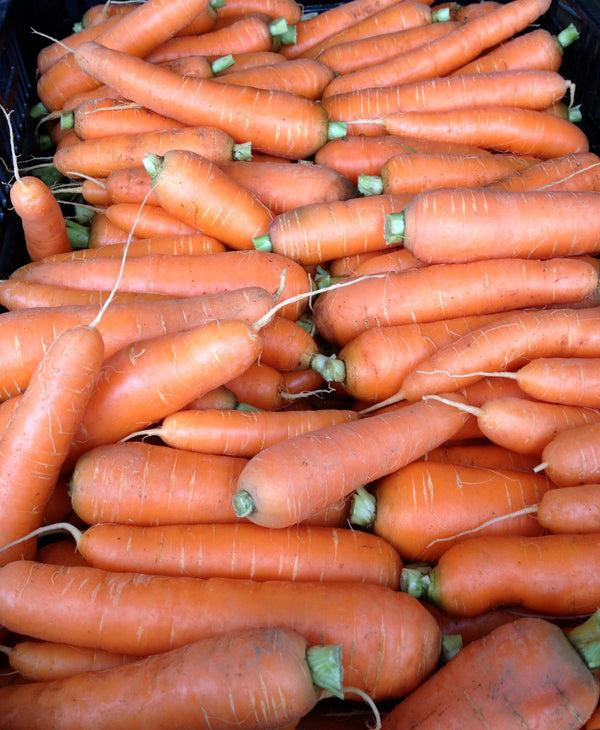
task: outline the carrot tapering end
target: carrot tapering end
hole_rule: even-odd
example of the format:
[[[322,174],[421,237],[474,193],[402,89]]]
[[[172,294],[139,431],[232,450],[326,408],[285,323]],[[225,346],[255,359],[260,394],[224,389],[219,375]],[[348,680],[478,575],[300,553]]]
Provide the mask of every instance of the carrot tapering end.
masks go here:
[[[351,503],[349,515],[349,520],[350,524],[366,528],[371,528],[375,522],[376,510],[376,499],[374,495],[367,491],[364,487],[360,487],[354,493],[351,498]]]
[[[307,663],[309,667],[313,684],[322,688],[338,699],[343,699],[344,695],[342,683],[343,677],[342,654],[342,648],[340,644],[333,645],[313,646],[307,648],[306,657]]]
[[[401,211],[397,213],[390,213],[386,215],[384,223],[384,237],[387,245],[395,245],[403,242],[405,231],[405,218],[404,213]]]
[[[245,490],[240,490],[234,494],[232,500],[234,512],[238,518],[247,517],[255,511],[255,506],[254,501],[250,493]]]

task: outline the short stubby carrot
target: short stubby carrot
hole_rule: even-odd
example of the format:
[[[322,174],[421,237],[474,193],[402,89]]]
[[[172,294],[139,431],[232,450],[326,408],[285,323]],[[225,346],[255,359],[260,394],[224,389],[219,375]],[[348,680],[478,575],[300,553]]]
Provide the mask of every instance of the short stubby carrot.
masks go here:
[[[3,567],[0,573],[0,623],[18,633],[46,640],[53,640],[68,633],[72,644],[144,656],[177,648],[203,638],[239,629],[279,627],[296,630],[311,644],[341,644],[345,684],[362,690],[376,701],[406,695],[432,672],[439,659],[441,636],[437,622],[416,599],[405,593],[383,586],[353,582],[333,583],[280,581],[255,581],[243,579],[152,576],[139,573],[117,573],[89,567],[60,567],[19,560]],[[42,592],[45,601],[35,600]],[[76,623],[71,618],[76,614],[80,617]]]
[[[552,489],[542,497],[535,511],[535,517],[542,526],[551,533],[597,533],[600,528],[600,484],[596,483]]]
[[[533,360],[518,370],[516,374],[518,386],[532,397],[547,402],[579,407],[600,408],[600,358],[589,357],[569,357],[547,358],[540,357]]]
[[[554,191],[533,191],[515,192],[487,189],[448,188],[423,191],[410,200],[401,212],[386,218],[387,241],[392,244],[401,243],[423,262],[431,264],[452,263],[511,257],[539,259],[589,254],[594,256],[600,248],[600,194],[592,192]],[[481,227],[482,220],[496,232],[492,239]],[[398,236],[393,233],[396,223]]]
[[[515,309],[576,301],[590,293],[597,287],[598,272],[588,263],[575,259],[562,258],[543,260],[512,258],[453,264],[438,264],[359,281],[351,286],[325,292],[317,298],[313,310],[313,319],[318,330],[326,340],[344,345],[362,331],[372,326],[385,326],[507,311]]]
[[[535,470],[543,468],[548,477],[559,486],[564,487],[588,483],[597,483],[600,479],[600,424],[594,422],[581,425],[559,432],[554,437],[545,447],[541,455],[541,463]]]

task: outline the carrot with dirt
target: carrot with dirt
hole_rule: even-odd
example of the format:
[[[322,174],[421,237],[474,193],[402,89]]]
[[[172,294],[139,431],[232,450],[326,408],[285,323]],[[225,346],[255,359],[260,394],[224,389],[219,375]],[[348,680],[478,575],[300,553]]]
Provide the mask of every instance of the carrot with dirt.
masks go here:
[[[388,244],[401,244],[426,264],[457,263],[513,257],[523,259],[546,259],[566,256],[595,255],[600,247],[600,194],[593,192],[556,191],[528,191],[518,192],[490,189],[443,189],[439,186],[414,196],[405,206],[401,212],[386,216],[385,227]],[[485,210],[485,221],[496,233],[492,239],[480,228]]]
[[[173,72],[132,56],[89,42],[81,45],[75,52],[75,59],[81,68],[96,76],[99,82],[106,83],[120,91],[124,96],[156,112],[166,114],[188,125],[195,126],[203,125],[216,126],[232,136],[238,142],[250,142],[254,150],[287,158],[302,159],[315,153],[335,131],[329,123],[326,112],[315,101],[291,94],[222,84],[210,79],[184,78]]]
[[[398,469],[449,439],[464,424],[465,416],[455,408],[440,403],[430,410],[432,404],[423,402],[388,413],[326,427],[285,440],[263,450],[249,461],[238,478],[237,491],[233,498],[235,513],[257,524],[272,527],[283,527],[297,523],[349,494],[359,487]],[[345,459],[339,460],[340,449],[344,449]],[[458,414],[458,418],[450,413],[452,409]],[[371,448],[374,443],[378,443],[378,449]],[[398,439],[399,431],[404,435]]]
[[[387,86],[447,75],[474,59],[486,50],[524,30],[543,15],[550,7],[548,0],[511,0],[492,11],[461,25],[456,29],[425,46],[408,51],[380,64],[339,76],[332,82],[325,93],[331,95],[374,86]]]
[[[82,603],[87,607],[79,622],[69,630],[71,644],[144,656],[177,648],[203,638],[238,629],[276,627],[297,630],[310,644],[342,644],[345,685],[355,687],[368,694],[374,701],[405,695],[431,673],[439,658],[441,636],[435,619],[412,596],[384,586],[346,582],[341,583],[274,581],[219,578],[204,579],[112,572],[90,567],[59,568],[25,561],[15,561],[1,570],[0,622],[15,632],[47,640],[66,630],[58,616],[71,616]],[[47,600],[40,602],[32,598],[42,590]],[[244,610],[225,611],[224,606],[243,606]],[[148,600],[156,609],[150,612],[143,608]],[[364,625],[377,628],[365,633]],[[403,650],[398,652],[399,640]],[[63,596],[60,602],[53,597]]]
[[[510,730],[537,725],[575,730],[583,727],[597,705],[599,692],[594,653],[598,644],[598,619],[596,615],[565,634],[561,627],[542,617],[520,617],[496,627],[489,633],[464,647],[445,665],[387,714],[382,723],[384,730],[404,730],[409,728],[472,727],[474,723],[489,727],[501,727]]]
[[[453,264],[439,264],[384,275],[356,282],[352,286],[324,292],[314,301],[313,318],[316,328],[326,340],[343,346],[362,331],[374,326],[386,326],[439,320],[479,314],[493,314],[517,309],[572,302],[583,298],[596,289],[598,273],[592,265],[575,258],[556,258],[543,261],[511,258]],[[449,368],[435,368],[443,371],[437,376],[444,381],[444,372],[455,373],[453,362]],[[466,372],[498,368],[470,367],[465,357]],[[501,328],[502,324],[493,324],[487,326]],[[538,313],[534,311],[528,315],[534,318]],[[449,374],[446,381],[453,379]]]
[[[551,485],[548,479],[539,475],[501,469],[497,470],[418,460],[375,482],[371,490],[359,489],[353,497],[350,513],[350,524],[360,528],[368,528],[395,548],[406,563],[422,561],[435,564],[450,546],[470,537],[471,530],[476,529],[478,535],[493,534],[531,536],[543,534],[544,528],[526,513],[518,512],[529,505],[538,503]]]
[[[185,224],[219,240],[232,250],[250,250],[254,248],[253,238],[265,234],[273,218],[267,207],[254,195],[235,181],[215,163],[196,153],[177,149],[169,149],[163,155],[147,154],[142,161],[150,176],[152,190],[161,208]]]
[[[0,698],[4,713],[3,728],[50,728],[58,724],[66,730],[84,725],[100,729],[118,726],[153,729],[170,724],[176,715],[179,728],[212,728],[216,723],[241,724],[248,728],[279,727],[308,713],[323,696],[328,696],[331,692],[343,698],[341,655],[340,646],[311,646],[299,633],[279,628],[231,632],[197,641],[165,653],[98,672],[92,671],[46,683],[37,682],[3,689]],[[253,678],[240,683],[235,675],[241,665],[251,673]],[[92,705],[88,699],[90,692],[97,698]],[[149,682],[156,688],[148,691]]]

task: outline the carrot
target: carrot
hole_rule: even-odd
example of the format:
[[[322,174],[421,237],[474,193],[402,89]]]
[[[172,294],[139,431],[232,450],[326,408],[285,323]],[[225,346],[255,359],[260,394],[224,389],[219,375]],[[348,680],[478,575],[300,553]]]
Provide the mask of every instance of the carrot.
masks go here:
[[[152,48],[171,37],[174,33],[188,22],[207,4],[207,0],[152,0],[138,5],[130,12],[124,14],[119,21],[102,32],[92,42],[136,56],[142,57],[149,53]],[[83,43],[65,56],[39,77],[37,84],[37,93],[40,100],[48,110],[53,111],[61,109],[66,99],[81,90],[93,89],[101,83],[76,65],[74,52],[86,44]]]
[[[315,706],[323,693],[318,684],[338,684],[341,697],[340,647],[316,647],[324,656],[313,659],[339,667],[334,683],[328,675],[324,681],[313,667],[312,648],[299,633],[275,628],[271,630],[248,630],[211,637],[179,648],[167,653],[98,672],[87,672],[68,678],[4,689],[0,701],[5,709],[4,727],[20,728],[61,726],[67,729],[83,725],[105,728],[120,726],[130,728],[156,728],[171,723],[175,715],[180,728],[214,728],[215,722],[237,724],[242,717],[244,726],[249,728],[276,727],[304,715]],[[241,684],[233,678],[241,665],[249,670],[254,678]],[[92,691],[97,700],[90,704],[87,693]],[[152,691],[148,690],[149,683],[157,686]]]
[[[137,203],[113,203],[105,209],[105,214],[111,223],[121,229],[126,234],[135,233],[138,239],[167,236],[171,237],[176,235],[189,236],[202,232],[197,228],[188,224],[168,211],[162,205],[141,205]]]
[[[57,169],[71,177],[82,175],[97,178],[105,177],[115,170],[121,169],[143,164],[143,158],[148,153],[160,155],[171,149],[192,150],[211,161],[232,159],[240,155],[244,155],[248,148],[237,145],[229,135],[216,127],[207,126],[191,127],[185,126],[179,129],[166,129],[144,133],[105,136],[97,139],[83,140],[73,145],[57,150],[52,160]]]
[[[348,200],[309,204],[277,215],[270,224],[266,236],[255,238],[255,246],[261,250],[270,250],[303,264],[322,263],[341,256],[386,248],[381,226],[388,213],[401,210],[408,200],[409,196],[380,195],[376,196],[352,198]]]
[[[137,657],[50,642],[22,640],[11,647],[6,647],[2,649],[8,655],[10,666],[29,682],[45,682],[69,677],[82,672],[93,671],[99,671],[135,661]]]
[[[439,10],[430,8],[428,4],[411,0],[402,0],[379,10],[373,14],[353,24],[348,28],[332,35],[313,46],[301,55],[305,58],[319,58],[323,51],[337,44],[369,37],[376,37],[385,33],[402,31],[407,29],[444,21],[449,19],[449,11],[445,9]]]
[[[235,289],[230,291],[197,297],[133,303],[111,303],[105,311],[98,326],[104,342],[104,356],[109,357],[122,348],[138,340],[189,329],[217,318],[236,319],[250,323],[265,315],[273,305],[273,297],[264,289],[256,287]],[[100,306],[94,305],[52,307],[41,303],[39,307],[4,313],[0,319],[0,340],[2,344],[3,360],[0,394],[2,399],[16,395],[25,389],[35,368],[56,337],[67,328],[79,326],[94,319]]]
[[[267,14],[274,19],[283,17],[289,25],[294,25],[300,21],[302,17],[302,6],[294,0],[228,0],[230,1],[218,7],[216,11],[218,17],[223,18],[240,14],[242,15],[256,11]]]
[[[351,135],[329,141],[318,150],[314,158],[316,163],[327,166],[343,174],[356,185],[360,174],[379,174],[381,167],[390,157],[403,153],[410,153],[419,151],[466,154],[475,153],[482,153],[491,155],[492,153],[479,147],[458,144],[450,141],[441,143],[389,134],[383,134],[379,136]],[[372,127],[377,125],[366,125]]]
[[[248,250],[253,248],[253,238],[265,233],[272,219],[272,214],[252,193],[238,184],[214,163],[193,152],[170,148],[162,156],[147,154],[142,162],[150,174],[152,190],[161,207],[173,216],[188,225],[218,239],[231,249]]]
[[[499,626],[462,649],[445,665],[387,714],[381,726],[386,730],[401,730],[418,726],[423,728],[471,726],[474,721],[488,727],[502,727],[508,730],[536,725],[576,730],[582,727],[598,703],[599,687],[593,664],[581,654],[573,637],[565,635],[561,628],[544,618],[523,617]]]
[[[600,426],[594,422],[570,428],[558,433],[554,437],[545,447],[541,455],[542,463],[536,467],[536,471],[544,470],[549,477],[559,486],[563,487],[589,483],[596,483],[600,478],[598,451],[598,436],[600,432]]]
[[[279,289],[283,272],[287,271],[281,297],[285,299],[310,292],[309,277],[300,265],[283,256],[259,251],[226,251],[218,253],[195,256],[175,255],[152,255],[139,259],[126,260],[118,291],[146,291],[180,297],[197,296],[253,286],[258,286],[273,293]],[[70,283],[80,288],[95,289],[109,289],[113,286],[119,272],[119,264],[114,257],[41,264],[25,274],[24,280],[58,284]],[[278,313],[297,318],[305,307],[305,302],[291,302]]]
[[[39,562],[56,565],[88,565],[87,561],[83,558],[72,541],[68,539],[61,539],[45,544],[38,548],[34,559]]]
[[[143,656],[176,648],[205,637],[245,628],[278,627],[296,630],[311,644],[341,644],[345,684],[366,692],[374,701],[405,695],[431,673],[438,660],[440,649],[440,632],[434,618],[411,596],[384,586],[351,582],[335,583],[249,580],[220,578],[204,579],[110,572],[88,567],[57,568],[27,561],[15,561],[1,570],[0,623],[19,633],[50,641],[57,632],[65,635],[65,618],[71,626],[69,633],[71,644]],[[86,607],[76,625],[70,618],[83,603]],[[46,599],[43,603],[32,597],[42,589]],[[194,707],[192,726],[197,727],[198,710]],[[144,608],[149,600],[155,610]],[[396,650],[401,639],[403,652]],[[365,633],[365,625],[373,628]]]
[[[548,0],[511,0],[492,11],[461,25],[453,31],[434,40],[429,44],[398,55],[386,62],[340,76],[330,84],[327,94],[336,94],[358,89],[376,86],[388,86],[435,77],[445,76],[478,56],[484,51],[522,31],[547,11],[550,5]]]
[[[168,446],[198,452],[250,458],[262,450],[273,444],[291,437],[330,425],[357,420],[359,416],[354,410],[333,409],[286,411],[244,411],[232,409],[218,410],[183,410],[165,417],[158,427],[151,429],[146,433],[158,436]]]
[[[431,461],[492,469],[505,469],[515,471],[531,472],[540,460],[534,456],[526,455],[509,450],[492,443],[485,442],[481,444],[453,444],[436,448],[427,453],[424,457],[424,461]]]
[[[458,142],[474,145],[496,151],[528,155],[545,159],[589,150],[589,142],[584,132],[575,124],[548,112],[507,106],[489,106],[427,112],[411,111],[390,113],[383,117],[384,128],[390,134],[420,137],[436,141],[444,141],[449,136]]]
[[[458,155],[422,152],[413,154],[401,154],[386,161],[377,176],[360,175],[358,181],[358,189],[363,195],[384,194],[415,194],[438,188],[467,188],[478,187],[500,179],[514,172],[529,168],[536,161],[523,156],[513,155],[494,155],[490,158],[486,155]]]
[[[452,74],[468,74],[501,70],[533,68],[558,71],[561,66],[563,58],[563,49],[578,39],[579,34],[574,25],[570,24],[556,36],[552,35],[547,29],[539,28],[517,35],[453,71]]]
[[[176,31],[175,36],[182,35],[199,34],[207,32],[213,29],[218,19],[217,10],[220,2],[211,2],[197,13],[192,20]]]
[[[597,533],[600,525],[600,517],[599,484],[585,484],[578,486],[572,486],[553,489],[542,497],[535,512],[538,521],[544,528],[553,533]]]
[[[447,440],[464,423],[464,417],[456,418],[449,413],[449,407],[429,409],[428,404],[422,403],[387,413],[326,427],[288,439],[263,450],[249,461],[240,475],[233,501],[237,515],[246,517],[257,524],[273,527],[281,527],[293,524],[317,512],[363,485],[392,472]],[[400,442],[397,436],[398,429],[408,428]],[[339,459],[340,449],[344,449],[345,459]],[[376,450],[371,447],[375,443],[379,444]],[[310,463],[306,457],[307,453],[311,454]]]
[[[251,142],[253,150],[295,159],[307,158],[326,142],[330,129],[325,111],[315,101],[281,92],[276,92],[222,84],[210,79],[182,78],[177,74],[126,54],[111,50],[92,42],[82,44],[73,54],[80,67],[96,75],[97,79],[118,89],[128,98],[158,113],[166,113],[185,124],[217,126],[239,142]],[[286,108],[285,123],[282,119],[282,108]]]
[[[381,273],[387,271],[400,271],[425,266],[422,262],[411,254],[407,249],[401,248],[396,249],[385,253],[380,253],[367,259],[359,261],[352,273],[356,276],[363,276],[375,273]]]
[[[318,297],[313,307],[313,318],[318,331],[327,341],[344,345],[360,332],[373,326],[386,326],[417,322],[433,321],[477,314],[489,314],[527,307],[538,307],[545,304],[574,301],[585,296],[597,287],[597,273],[591,265],[576,259],[550,259],[543,261],[513,258],[471,262],[460,264],[441,264],[389,274],[356,282],[350,287],[325,292]],[[466,372],[487,369],[467,366]],[[454,373],[454,365],[439,370]],[[423,291],[428,291],[428,297],[423,297]],[[537,312],[531,312],[530,317],[536,317]],[[488,327],[503,327],[492,323]],[[443,380],[443,372],[436,376]],[[467,383],[463,379],[458,388]],[[575,313],[565,316],[575,317]]]
[[[522,390],[532,397],[540,400],[563,405],[593,408],[600,407],[600,383],[599,378],[600,358],[588,357],[579,358],[575,357],[571,358],[567,357],[549,358],[536,358],[519,369],[516,374],[517,383]]]
[[[597,609],[598,534],[579,535],[567,533],[531,537],[509,536],[474,536],[449,548],[428,575],[427,599],[442,609],[458,615],[474,615],[499,605],[519,606],[548,615],[573,616],[591,613]],[[478,575],[477,582],[472,582],[473,570]],[[476,566],[486,566],[484,571]]]
[[[279,316],[275,316],[271,321],[261,328],[260,332],[262,341],[261,363],[269,365],[281,371],[302,370],[310,367],[312,359],[318,352],[318,345],[311,333],[296,321]]]
[[[168,61],[162,62],[161,65],[182,75],[190,75],[202,78],[212,78],[225,67],[228,68],[233,64],[232,56],[229,54],[212,61],[206,56],[200,55],[186,56]]]
[[[236,377],[227,381],[226,385],[234,394],[240,403],[244,403],[254,408],[266,411],[276,411],[288,405],[291,396],[285,390],[285,381],[282,373],[278,370],[257,360]]]
[[[441,7],[445,7],[449,5],[452,18],[463,23],[476,17],[487,13],[498,8],[501,3],[491,0],[481,0],[478,2],[470,2],[463,5],[455,5],[450,3],[441,5]]]
[[[565,190],[600,191],[600,158],[592,153],[576,153],[569,155],[564,155],[541,161],[520,171],[516,171],[502,179],[490,184],[489,187],[510,191],[537,190]]]
[[[579,310],[561,309],[536,310],[517,312],[507,315],[505,319],[485,325],[452,344],[450,348],[444,348],[418,365],[418,372],[412,371],[403,381],[401,397],[418,399],[427,394],[448,392],[476,381],[488,373],[512,370],[537,357],[557,356],[596,357],[599,350],[600,342],[596,336],[598,311],[594,308]]]
[[[324,383],[324,379],[319,373],[312,369],[306,369],[304,370],[284,371],[282,373],[284,384],[284,393],[289,402],[286,407],[289,409],[295,405],[296,410],[301,410],[305,407],[310,408],[314,407],[312,397],[318,398],[318,405],[316,409],[319,410],[325,405],[322,399],[323,394],[331,395],[331,389],[321,387]],[[330,407],[336,407],[335,403],[329,402]],[[302,396],[306,399],[304,402],[297,396]],[[342,403],[339,407],[343,407],[346,403]]]
[[[115,243],[119,243],[123,244],[129,241],[135,241],[140,239],[138,237],[131,235],[131,231],[127,232],[117,226],[110,221],[105,213],[96,211],[94,214],[90,223],[88,237],[88,248],[96,248]]]
[[[416,26],[397,31],[387,31],[380,35],[372,36],[350,41],[333,43],[319,53],[318,60],[327,65],[338,74],[344,74],[382,62],[398,54],[426,44],[458,27],[456,22],[448,20],[444,22],[430,23]]]
[[[186,407],[186,409],[195,410],[216,409],[220,410],[225,409],[235,409],[239,404],[236,397],[225,385],[219,386],[200,397],[193,400]]]
[[[471,528],[478,529],[478,534],[541,535],[544,529],[527,514],[518,514],[522,508],[537,503],[551,486],[548,479],[531,474],[418,460],[379,480],[373,486],[372,495],[360,490],[356,493],[350,512],[351,524],[370,528],[379,536],[394,547],[406,562],[424,561],[435,563],[450,546],[468,538]]]
[[[97,5],[93,5],[86,9],[81,18],[81,25],[83,28],[92,26],[111,17],[118,16],[128,13],[135,8],[135,3],[126,3],[104,2]]]
[[[329,7],[316,15],[303,19],[296,24],[296,38],[295,43],[282,48],[283,54],[289,58],[296,58],[324,39],[351,26],[355,23],[375,13],[379,10],[394,4],[398,0],[352,0],[342,6]]]
[[[256,67],[263,65],[274,65],[282,62],[287,59],[280,53],[271,51],[260,51],[258,52],[252,52],[236,54],[228,54],[232,63],[226,67],[219,70],[215,75],[216,78],[220,78],[232,73],[249,68]]]

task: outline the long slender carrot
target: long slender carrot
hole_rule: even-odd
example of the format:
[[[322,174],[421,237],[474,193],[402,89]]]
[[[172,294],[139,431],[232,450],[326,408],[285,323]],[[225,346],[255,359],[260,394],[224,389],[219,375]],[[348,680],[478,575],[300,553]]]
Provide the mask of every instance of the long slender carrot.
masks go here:
[[[440,648],[440,632],[434,618],[411,596],[384,586],[349,582],[337,583],[244,580],[240,579],[150,576],[138,573],[116,573],[88,567],[58,568],[26,561],[15,561],[1,570],[0,623],[19,633],[50,641],[57,633],[65,634],[67,620],[71,643],[141,656],[173,649],[205,637],[245,628],[270,627],[292,628],[302,634],[310,644],[342,644],[345,685],[359,688],[375,700],[403,696],[429,675],[438,662]],[[75,626],[71,618],[82,603],[88,607]],[[43,589],[46,601],[35,601],[33,595]],[[71,586],[60,601],[53,599],[61,595],[67,583]],[[155,610],[143,608],[149,600]],[[397,651],[401,639],[403,652]],[[372,630],[364,632],[367,624]],[[198,719],[195,707],[194,722]]]
[[[457,418],[448,413],[450,409],[460,412],[450,406],[430,409],[428,403],[419,403],[391,412],[319,429],[313,432],[291,438],[265,449],[251,459],[240,475],[233,500],[236,513],[258,524],[273,527],[291,525],[320,510],[365,484],[392,472],[417,458],[450,438],[464,423],[464,416]],[[345,459],[338,458],[342,448],[345,454]],[[403,439],[398,438],[399,429],[403,434]],[[371,448],[374,443],[379,444],[377,449]],[[305,456],[310,453],[310,462]]]
[[[386,62],[340,76],[331,82],[328,93],[335,94],[362,88],[377,86],[387,86],[434,77],[445,76],[478,56],[484,51],[522,31],[547,11],[550,5],[547,0],[511,0],[490,12],[461,25],[456,29],[424,46],[399,55]]]
[[[509,257],[544,259],[597,253],[600,243],[600,195],[593,192],[555,191],[531,191],[517,192],[487,189],[442,189],[438,186],[413,197],[398,214],[386,217],[387,242],[394,244],[401,243],[418,258],[428,264],[453,263]],[[480,223],[483,218],[476,212],[484,210],[486,223],[496,231],[493,242],[481,229]],[[396,222],[399,236],[392,234]]]
[[[435,563],[450,546],[468,538],[471,529],[489,521],[490,524],[478,530],[478,535],[497,534],[531,536],[543,534],[543,527],[527,514],[518,513],[525,507],[537,503],[551,486],[549,480],[538,475],[501,469],[496,470],[419,460],[377,481],[373,486],[373,502],[364,494],[357,494],[351,507],[350,520],[352,524],[368,527],[394,547],[406,562],[422,561]],[[428,486],[432,484],[436,485],[433,491]]]
[[[143,162],[151,177],[152,190],[161,207],[173,216],[186,224],[220,240],[232,250],[249,250],[254,248],[253,239],[265,233],[273,217],[267,207],[249,191],[240,185],[215,164],[199,154],[178,149],[169,149],[161,156],[153,154],[146,155]]]
[[[560,487],[589,483],[597,483],[600,479],[599,441],[600,425],[595,422],[570,428],[556,434],[543,450],[541,457],[541,463],[536,468],[537,472],[543,470]]]
[[[224,85],[208,79],[183,78],[177,74],[139,59],[91,42],[82,44],[75,52],[75,58],[80,67],[95,75],[99,80],[120,90],[126,97],[160,113],[165,113],[189,125],[214,125],[231,135],[238,142],[252,142],[252,149],[287,158],[298,159],[309,157],[326,142],[330,131],[327,115],[317,102],[287,93]],[[282,120],[282,108],[287,112]]]
[[[100,729],[118,726],[153,730],[171,723],[176,715],[179,728],[212,728],[217,723],[243,724],[246,728],[280,727],[287,722],[299,719],[315,706],[323,692],[320,685],[324,684],[343,696],[339,647],[315,647],[326,656],[313,659],[314,650],[298,632],[275,628],[271,630],[245,630],[207,638],[161,655],[98,672],[93,671],[46,683],[33,683],[3,689],[0,702],[5,710],[3,728],[49,728],[58,724],[66,730],[84,725]],[[312,670],[319,662],[339,667],[323,679],[319,670]],[[251,672],[252,678],[241,683],[235,679],[236,670],[242,665]],[[97,698],[94,703],[89,703],[89,691]]]
[[[430,728],[471,726],[473,722],[489,727],[502,727],[508,730],[537,725],[575,730],[583,727],[597,705],[599,690],[594,661],[582,656],[571,634],[566,636],[559,626],[541,617],[521,617],[494,628],[491,632],[460,650],[450,661],[387,714],[382,723],[384,730],[406,730],[413,727]],[[589,644],[597,643],[596,618],[591,628],[581,624],[594,638]]]
[[[352,286],[325,292],[318,297],[313,307],[313,319],[318,330],[327,341],[344,345],[362,331],[372,326],[385,326],[416,322],[432,321],[476,314],[488,314],[526,307],[534,307],[554,303],[575,301],[597,288],[597,271],[588,263],[572,258],[539,260],[514,258],[472,262],[461,264],[441,264],[389,274],[356,282]],[[444,380],[444,372],[454,373],[454,365],[442,369],[438,376]],[[482,370],[487,368],[477,367],[466,371]],[[423,298],[423,291],[428,291],[428,296]],[[503,327],[491,323],[490,327]]]

